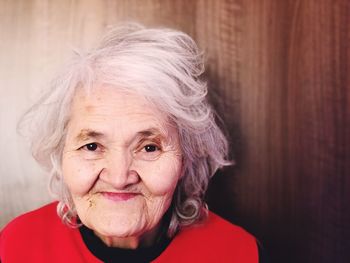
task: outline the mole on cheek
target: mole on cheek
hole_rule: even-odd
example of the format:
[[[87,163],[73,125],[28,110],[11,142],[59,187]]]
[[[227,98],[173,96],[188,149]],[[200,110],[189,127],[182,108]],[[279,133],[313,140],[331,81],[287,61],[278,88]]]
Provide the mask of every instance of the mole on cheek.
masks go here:
[[[90,105],[89,105],[85,107],[85,111],[89,113],[93,111],[94,107]]]
[[[92,195],[89,195],[87,199],[87,200],[89,203],[89,208],[91,208],[95,207],[96,204],[94,199]]]

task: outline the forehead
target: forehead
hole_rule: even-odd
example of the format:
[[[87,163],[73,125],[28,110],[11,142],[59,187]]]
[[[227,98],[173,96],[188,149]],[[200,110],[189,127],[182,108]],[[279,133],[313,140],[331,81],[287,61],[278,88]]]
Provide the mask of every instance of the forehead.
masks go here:
[[[91,125],[103,129],[103,127],[114,126],[119,129],[143,129],[154,128],[165,129],[169,124],[167,116],[159,110],[156,106],[143,96],[138,94],[119,89],[115,87],[107,86],[97,86],[88,91],[88,92],[81,88],[77,90],[74,96],[71,111],[70,121],[69,126],[82,126],[81,128],[89,129]]]

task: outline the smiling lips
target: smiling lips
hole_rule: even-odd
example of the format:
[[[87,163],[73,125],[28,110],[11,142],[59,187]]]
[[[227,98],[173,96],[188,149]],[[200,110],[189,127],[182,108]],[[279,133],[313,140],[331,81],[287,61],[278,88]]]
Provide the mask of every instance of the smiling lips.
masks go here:
[[[122,193],[110,192],[102,192],[101,194],[106,198],[113,201],[126,201],[131,199],[140,194],[137,193],[126,193],[120,192]]]

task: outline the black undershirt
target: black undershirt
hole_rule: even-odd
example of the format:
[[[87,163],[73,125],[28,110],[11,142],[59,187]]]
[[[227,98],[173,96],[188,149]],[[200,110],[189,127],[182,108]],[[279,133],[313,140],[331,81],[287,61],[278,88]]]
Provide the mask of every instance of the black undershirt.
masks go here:
[[[82,225],[79,229],[85,244],[92,253],[93,254],[102,261],[107,263],[112,262],[132,262],[139,263],[150,262],[155,259],[164,251],[171,241],[164,235],[151,247],[140,248],[134,249],[124,249],[113,247],[109,247],[104,244],[102,240],[97,237],[92,230]]]
[[[93,255],[94,255],[105,263],[116,262],[144,263],[153,261],[155,259],[165,250],[170,243],[172,239],[168,238],[167,234],[167,230],[169,226],[171,218],[170,208],[164,215],[158,236],[156,240],[154,245],[150,247],[142,247],[135,249],[125,249],[113,247],[108,247],[100,238],[96,236],[92,230],[83,225],[79,229],[82,237],[85,244]]]

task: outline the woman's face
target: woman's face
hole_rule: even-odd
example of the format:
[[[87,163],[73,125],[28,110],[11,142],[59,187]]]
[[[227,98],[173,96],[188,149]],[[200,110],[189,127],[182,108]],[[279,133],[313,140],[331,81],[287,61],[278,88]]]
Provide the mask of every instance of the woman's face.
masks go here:
[[[79,217],[83,224],[91,229],[106,242],[113,237],[119,238],[136,237],[140,239],[154,234],[164,214],[171,204],[172,197],[178,181],[181,175],[182,161],[178,135],[176,128],[170,125],[164,114],[158,110],[142,96],[124,92],[111,87],[102,86],[94,88],[88,95],[82,90],[77,91],[72,104],[71,115],[67,129],[67,135],[63,154],[62,167],[64,181],[69,189]]]

